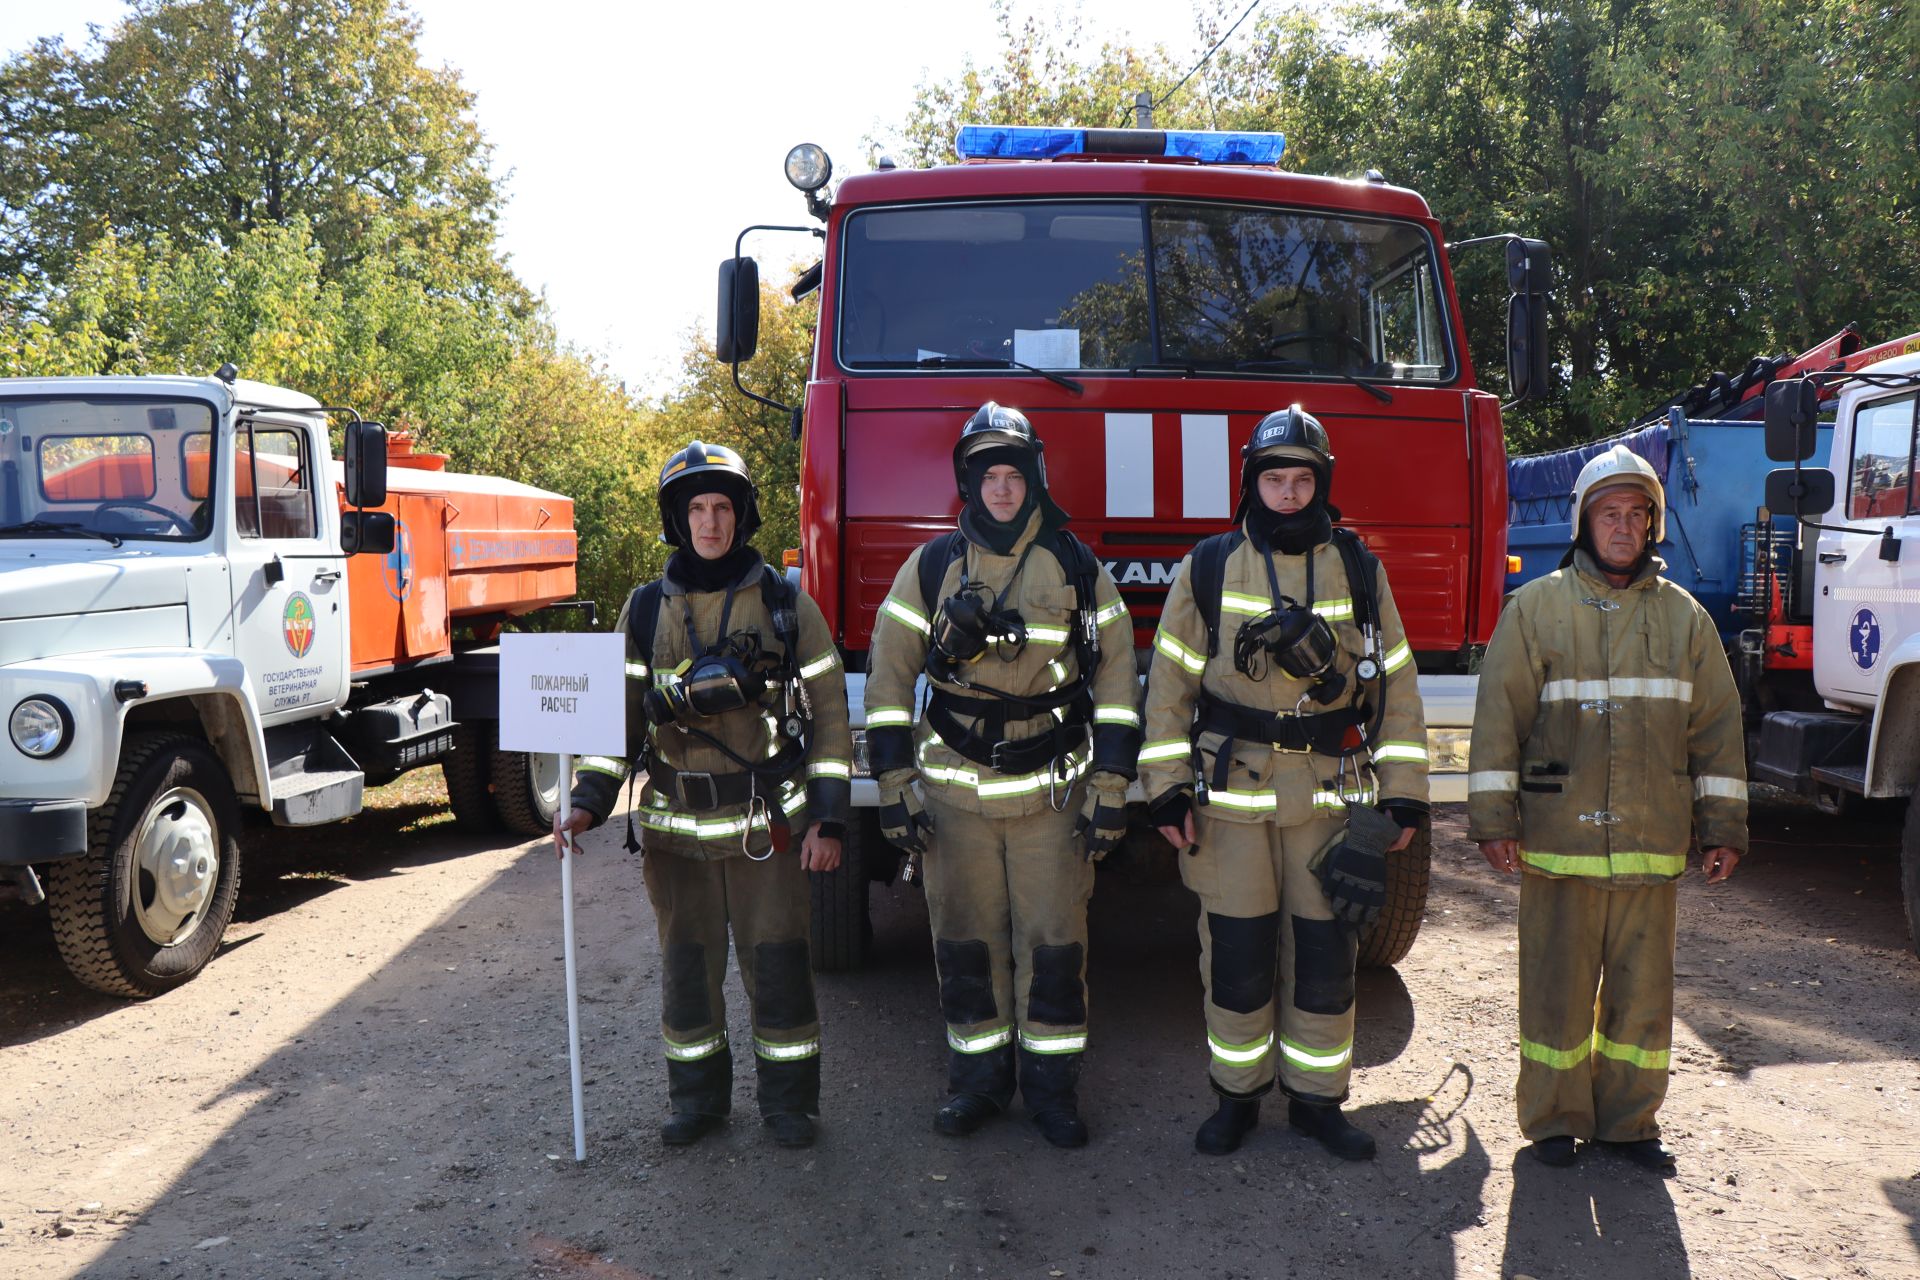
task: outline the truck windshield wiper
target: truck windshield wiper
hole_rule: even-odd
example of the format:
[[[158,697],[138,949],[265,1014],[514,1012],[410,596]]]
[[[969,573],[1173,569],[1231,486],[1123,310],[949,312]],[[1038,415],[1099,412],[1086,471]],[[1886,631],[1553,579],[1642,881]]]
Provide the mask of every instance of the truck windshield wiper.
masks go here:
[[[76,522],[52,522],[41,520],[33,520],[0,527],[0,536],[44,534],[91,537],[105,541],[116,547],[122,546],[122,539],[117,536],[88,528]]]
[[[1348,382],[1360,388],[1383,403],[1390,403],[1394,400],[1391,392],[1361,378],[1347,370],[1326,368],[1297,360],[1285,359],[1238,360],[1233,367],[1238,371],[1266,371],[1300,373],[1331,376]]]
[[[1084,393],[1084,384],[1061,374],[1013,359],[989,356],[969,356],[959,357],[941,354],[921,357],[914,363],[917,368],[1016,368],[1036,374],[1076,394]]]
[[[1181,362],[1151,362],[1130,366],[1128,370],[1129,374],[1136,377],[1145,374],[1175,373],[1190,377],[1200,376],[1203,371],[1191,363]]]

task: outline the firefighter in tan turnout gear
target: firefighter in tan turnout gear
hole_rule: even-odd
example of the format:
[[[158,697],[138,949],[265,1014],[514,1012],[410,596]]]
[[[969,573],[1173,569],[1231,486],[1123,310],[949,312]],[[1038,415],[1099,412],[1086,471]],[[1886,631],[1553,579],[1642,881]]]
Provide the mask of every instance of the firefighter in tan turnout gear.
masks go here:
[[[1141,736],[1129,615],[1109,574],[1065,527],[1067,516],[1047,495],[1041,444],[1024,415],[988,402],[967,421],[952,456],[962,507],[958,532],[935,538],[908,556],[878,614],[865,686],[868,751],[880,788],[880,822],[889,841],[923,856],[942,1006],[948,1029],[950,1097],[934,1118],[941,1133],[964,1136],[1007,1107],[1017,1086],[1037,1129],[1054,1146],[1078,1147],[1089,1139],[1077,1105],[1077,1083],[1087,1039],[1086,912],[1096,861],[1120,841]],[[932,691],[917,733],[912,724],[915,682],[924,673]]]
[[[1199,1127],[1195,1148],[1210,1155],[1232,1152],[1258,1121],[1259,1100],[1277,1081],[1289,1097],[1289,1123],[1345,1160],[1370,1159],[1376,1143],[1342,1115],[1351,1069],[1357,936],[1386,901],[1386,854],[1406,848],[1428,811],[1425,732],[1413,658],[1381,568],[1328,504],[1334,461],[1321,423],[1295,406],[1261,420],[1244,451],[1236,530],[1200,543],[1179,569],[1162,616],[1149,678],[1141,775],[1153,822],[1184,853],[1182,878],[1200,899],[1201,970],[1217,1112]]]
[[[634,590],[617,623],[627,640],[627,720],[630,757],[647,776],[628,830],[628,848],[642,850],[644,881],[657,918],[662,956],[662,1019],[671,1113],[660,1134],[668,1145],[688,1145],[721,1125],[731,1108],[733,1066],[723,996],[730,929],[751,1012],[760,1112],[780,1146],[809,1146],[820,1093],[820,1037],[809,957],[810,891],[805,872],[837,867],[850,795],[851,747],[842,664],[819,607],[766,565],[748,542],[760,522],[756,491],[736,451],[695,441],[668,460],[658,486],[664,540],[675,547],[662,578]],[[556,840],[606,821],[629,770],[627,761],[583,756],[570,815],[555,822]]]
[[[1663,579],[1652,547],[1664,537],[1664,494],[1656,472],[1631,451],[1617,445],[1585,464],[1572,491],[1576,541],[1558,571],[1520,587],[1502,614],[1480,673],[1470,761],[1469,834],[1497,870],[1523,873],[1519,925],[1520,1127],[1533,1155],[1551,1166],[1574,1163],[1577,1139],[1601,1144],[1650,1169],[1673,1168],[1655,1119],[1667,1086],[1672,1017],[1677,881],[1686,869],[1690,839],[1698,837],[1709,884],[1728,878],[1748,841],[1742,717],[1729,665],[1709,615],[1686,591]]]

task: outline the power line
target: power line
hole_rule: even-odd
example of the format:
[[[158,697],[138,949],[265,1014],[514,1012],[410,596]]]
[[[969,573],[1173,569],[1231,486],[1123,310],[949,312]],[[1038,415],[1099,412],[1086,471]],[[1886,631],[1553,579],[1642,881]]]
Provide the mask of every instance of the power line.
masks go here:
[[[1263,1],[1254,0],[1233,24],[1182,79],[1152,104],[1155,110],[1162,106],[1174,96],[1194,75],[1198,73]]]

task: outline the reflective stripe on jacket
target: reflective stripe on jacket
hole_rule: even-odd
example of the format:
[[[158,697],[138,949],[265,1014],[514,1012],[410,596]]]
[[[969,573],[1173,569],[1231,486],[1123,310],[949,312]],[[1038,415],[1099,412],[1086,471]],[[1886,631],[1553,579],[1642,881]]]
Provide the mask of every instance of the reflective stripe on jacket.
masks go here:
[[[964,567],[968,582],[985,583],[990,601],[1005,588],[1041,523],[1038,511],[1008,557],[968,542],[964,556],[946,568],[938,601],[922,602],[918,574],[925,545],[908,555],[878,613],[869,652],[865,696],[870,753],[875,730],[903,728],[913,723],[915,682],[922,673],[933,621],[944,599],[959,588]],[[1079,676],[1079,654],[1073,638],[1078,593],[1059,559],[1042,546],[1026,556],[1020,579],[1001,608],[1018,612],[1026,626],[1026,646],[994,645],[969,670],[970,682],[1019,696],[1035,697],[1072,684]],[[1091,743],[1070,753],[1064,778],[1045,768],[1029,773],[1005,774],[952,751],[923,719],[914,731],[913,762],[923,786],[937,787],[941,804],[995,818],[1019,817],[1039,811],[1091,770]],[[1100,643],[1099,664],[1090,687],[1092,730],[1112,725],[1126,730],[1130,757],[1140,721],[1130,617],[1108,570],[1097,566],[1094,608]],[[1022,719],[1015,712],[1007,718],[1005,737],[1015,741],[1042,734],[1055,722],[1049,713]],[[964,698],[988,697],[958,685],[937,685]],[[974,724],[974,717],[955,715],[962,726]]]
[[[1747,798],[1742,715],[1727,659],[1710,616],[1685,590],[1658,576],[1664,566],[1657,558],[1627,587],[1612,587],[1585,552],[1576,552],[1574,565],[1521,586],[1504,609],[1480,671],[1469,768],[1469,837],[1476,841],[1518,839],[1525,870],[1553,876],[1579,876],[1626,887],[1673,880],[1685,870],[1690,837],[1697,833],[1701,847],[1747,848]]]
[[[1375,567],[1385,682],[1366,682],[1365,695],[1384,699],[1384,713],[1370,749],[1379,787],[1356,786],[1351,773],[1338,780],[1335,759],[1315,753],[1279,751],[1267,743],[1235,739],[1227,788],[1213,787],[1212,772],[1224,734],[1203,733],[1198,741],[1208,772],[1210,817],[1242,822],[1276,820],[1281,826],[1296,825],[1341,808],[1347,800],[1428,800],[1425,718],[1413,658],[1382,567]],[[1201,688],[1216,699],[1276,714],[1294,712],[1312,682],[1293,679],[1273,665],[1260,681],[1238,672],[1233,664],[1234,638],[1242,625],[1273,608],[1265,555],[1246,539],[1225,560],[1217,653],[1207,658],[1207,627],[1193,596],[1192,556],[1181,563],[1162,613],[1149,674],[1140,775],[1149,802],[1194,783],[1191,724]],[[1308,702],[1303,710],[1314,712],[1348,708],[1363,691],[1353,672],[1365,651],[1346,567],[1338,548],[1327,542],[1313,548],[1314,611],[1329,623],[1339,643],[1334,668],[1347,678],[1345,690],[1328,705]],[[1307,554],[1271,554],[1280,593],[1299,601],[1307,598]]]
[[[811,750],[781,788],[781,805],[793,827],[796,843],[811,822],[845,822],[850,804],[852,751],[842,662],[820,609],[806,593],[797,593],[798,666],[813,712]],[[638,758],[651,732],[655,769],[737,776],[742,770],[719,750],[675,725],[654,729],[643,714],[642,699],[662,673],[678,673],[693,656],[687,631],[689,610],[703,646],[716,643],[726,591],[691,593],[667,578],[650,651],[638,650],[629,634],[627,643],[626,716],[629,759]],[[680,809],[648,780],[632,813],[637,824],[649,832],[647,848],[695,858],[719,858],[743,853],[743,836],[753,830],[748,845],[757,856],[769,847],[766,816],[744,802],[696,811]],[[773,690],[768,703],[695,721],[695,726],[744,759],[770,759],[783,745],[775,730],[785,707],[784,691]],[[590,756],[579,758],[574,803],[603,822],[615,806],[629,761]],[[762,596],[760,565],[735,591],[727,630],[755,632],[766,653],[781,654],[780,642]],[[616,630],[627,636],[631,595],[619,614]]]

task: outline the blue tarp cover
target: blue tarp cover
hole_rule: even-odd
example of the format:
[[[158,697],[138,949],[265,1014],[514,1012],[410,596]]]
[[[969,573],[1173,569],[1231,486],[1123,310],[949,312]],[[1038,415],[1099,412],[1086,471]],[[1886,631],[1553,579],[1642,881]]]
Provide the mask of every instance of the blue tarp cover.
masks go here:
[[[1619,443],[1648,461],[1663,480],[1667,479],[1672,427],[1665,421],[1637,431],[1554,452],[1511,458],[1508,464],[1508,486],[1512,523],[1564,523],[1568,518],[1567,506],[1578,473],[1587,461]]]

